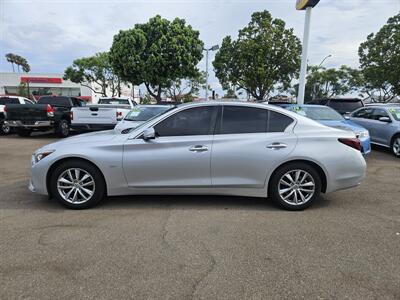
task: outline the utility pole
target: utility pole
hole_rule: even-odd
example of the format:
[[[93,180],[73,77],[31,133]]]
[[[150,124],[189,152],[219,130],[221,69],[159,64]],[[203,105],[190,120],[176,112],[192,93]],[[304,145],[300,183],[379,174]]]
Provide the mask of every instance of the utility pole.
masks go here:
[[[297,103],[301,105],[304,104],[305,91],[306,79],[307,69],[308,49],[310,29],[311,19],[312,8],[318,4],[319,0],[297,0],[296,5],[296,10],[306,10],[306,11],[303,40],[302,53],[302,57],[299,82],[299,89],[298,94]]]
[[[219,49],[219,45],[215,45],[210,48],[203,48],[204,51],[206,51],[206,81],[205,94],[206,102],[208,99],[208,65],[209,55],[209,51],[215,51]]]

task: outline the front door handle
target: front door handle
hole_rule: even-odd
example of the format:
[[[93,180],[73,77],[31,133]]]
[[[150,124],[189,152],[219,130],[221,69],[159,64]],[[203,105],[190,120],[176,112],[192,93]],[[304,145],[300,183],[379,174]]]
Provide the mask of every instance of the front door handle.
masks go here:
[[[276,142],[271,144],[270,144],[266,147],[269,149],[277,150],[287,148],[287,145],[283,143]]]
[[[203,145],[196,145],[191,147],[190,146],[189,151],[196,152],[203,152],[208,151],[208,147],[207,147]]]

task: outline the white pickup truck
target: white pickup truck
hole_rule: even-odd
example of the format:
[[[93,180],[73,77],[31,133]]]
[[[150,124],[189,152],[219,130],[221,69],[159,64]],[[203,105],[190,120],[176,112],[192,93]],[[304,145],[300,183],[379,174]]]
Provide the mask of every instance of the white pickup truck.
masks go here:
[[[5,106],[8,104],[22,104],[20,105],[29,104],[34,104],[34,102],[24,97],[16,96],[0,96],[0,134],[8,134],[12,132],[12,128],[5,121]]]
[[[71,128],[78,131],[101,130],[113,129],[118,122],[120,121],[137,105],[135,101],[130,98],[119,98],[100,98],[97,104],[92,104],[81,107],[73,107],[71,110]]]

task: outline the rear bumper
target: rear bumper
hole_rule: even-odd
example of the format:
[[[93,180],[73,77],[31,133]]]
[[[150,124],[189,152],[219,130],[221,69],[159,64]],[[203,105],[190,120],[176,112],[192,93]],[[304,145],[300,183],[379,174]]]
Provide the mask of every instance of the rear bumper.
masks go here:
[[[31,128],[35,129],[33,128],[51,127],[55,124],[54,123],[53,121],[39,121],[29,122],[29,123],[17,120],[17,121],[10,120],[5,122],[11,127],[16,127]]]
[[[114,129],[114,128],[116,124],[71,124],[71,128],[77,131],[97,131]]]

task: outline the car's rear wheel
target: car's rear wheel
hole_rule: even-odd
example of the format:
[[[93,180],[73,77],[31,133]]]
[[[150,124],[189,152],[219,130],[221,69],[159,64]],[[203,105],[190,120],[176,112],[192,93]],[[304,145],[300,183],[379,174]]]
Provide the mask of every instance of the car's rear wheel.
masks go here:
[[[69,160],[59,165],[51,175],[50,186],[51,193],[56,199],[59,202],[66,207],[74,209],[83,209],[95,206],[105,196],[105,183],[101,172],[93,165],[87,162],[79,160]]]
[[[393,139],[391,144],[391,148],[392,152],[396,157],[400,158],[400,135],[396,135]]]
[[[69,136],[70,130],[70,126],[67,120],[60,120],[56,129],[56,132],[58,136],[64,138]]]
[[[312,205],[312,204],[319,196],[321,192],[321,178],[317,171],[311,166],[305,163],[298,162],[285,165],[278,169],[274,174],[270,182],[269,189],[269,194],[278,205],[288,210],[302,210]]]
[[[32,131],[33,130],[23,128],[19,128],[18,130],[17,128],[17,134],[22,137],[27,137],[31,135]]]

